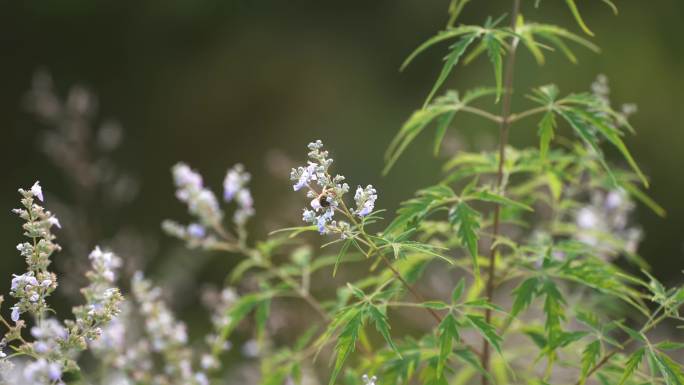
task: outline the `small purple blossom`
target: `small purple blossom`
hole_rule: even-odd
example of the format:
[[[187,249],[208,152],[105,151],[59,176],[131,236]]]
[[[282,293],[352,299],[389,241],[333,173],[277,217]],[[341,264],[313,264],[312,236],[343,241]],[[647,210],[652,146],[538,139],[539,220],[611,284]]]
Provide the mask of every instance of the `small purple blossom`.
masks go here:
[[[377,192],[372,185],[368,185],[365,189],[360,186],[358,186],[354,197],[356,205],[356,209],[355,213],[360,217],[363,217],[368,215],[373,211],[375,203],[377,199]]]
[[[234,197],[239,194],[240,191],[245,191],[244,186],[250,181],[251,177],[250,173],[245,172],[243,164],[237,164],[227,171],[223,184],[224,190],[224,194],[223,196],[225,201],[228,202],[232,201]]]
[[[193,224],[188,225],[187,230],[188,233],[191,237],[196,238],[204,238],[206,235],[206,229],[202,226],[196,223],[191,223]]]

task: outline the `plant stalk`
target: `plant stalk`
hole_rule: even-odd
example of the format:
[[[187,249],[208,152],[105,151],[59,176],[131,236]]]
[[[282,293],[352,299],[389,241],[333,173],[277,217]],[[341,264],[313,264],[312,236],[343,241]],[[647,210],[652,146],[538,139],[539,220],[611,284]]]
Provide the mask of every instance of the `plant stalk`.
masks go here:
[[[512,90],[515,61],[515,55],[517,47],[517,38],[513,36],[513,40],[505,67],[504,80],[504,93],[502,103],[502,110],[500,128],[499,153],[499,160],[497,176],[497,187],[500,189],[499,194],[504,195],[503,181],[504,175],[505,151],[508,141],[508,134],[510,125],[509,118],[511,107]],[[497,247],[495,243],[490,250],[488,272],[486,290],[486,298],[491,302],[493,296],[496,270],[495,267]],[[490,345],[487,339],[483,339],[483,345],[481,359],[481,365],[486,373],[489,369],[490,351]],[[497,203],[494,209],[494,223],[492,240],[495,242],[500,230],[500,216],[501,206]],[[520,0],[514,0],[511,15],[511,29],[515,30],[520,7]],[[492,314],[491,309],[487,308],[485,314],[486,323],[490,323]],[[489,385],[488,377],[482,374],[482,385]]]

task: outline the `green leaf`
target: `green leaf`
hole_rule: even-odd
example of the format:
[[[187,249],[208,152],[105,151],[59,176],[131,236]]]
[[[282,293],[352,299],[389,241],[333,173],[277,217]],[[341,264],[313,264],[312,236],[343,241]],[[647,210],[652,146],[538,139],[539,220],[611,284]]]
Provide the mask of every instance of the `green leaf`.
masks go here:
[[[648,353],[651,362],[654,362],[656,367],[667,385],[684,385],[684,374],[682,371],[682,367],[668,356],[662,353],[649,350]]]
[[[466,203],[462,201],[452,209],[449,219],[451,223],[458,226],[458,235],[462,244],[465,245],[470,253],[472,261],[474,274],[478,280],[479,278],[478,249],[478,237],[477,232],[479,228],[479,213],[473,209]]]
[[[492,64],[494,70],[496,85],[496,102],[499,101],[501,96],[503,87],[502,82],[502,74],[503,70],[502,61],[502,53],[503,51],[501,43],[498,39],[493,33],[488,33],[483,39],[487,49],[488,56]]]
[[[371,319],[375,322],[376,329],[382,336],[395,353],[401,358],[401,354],[396,346],[392,340],[389,332],[390,328],[386,314],[377,307],[371,304],[368,309],[368,314]]]
[[[336,274],[337,269],[348,249],[354,240],[354,238],[350,238],[345,241],[345,242],[342,247],[341,247],[336,260],[333,270],[332,276],[334,277]]]
[[[591,36],[594,36],[594,33],[588,28],[584,22],[580,13],[576,5],[574,0],[566,0],[566,4],[567,4],[576,21],[581,28],[584,32]]]
[[[664,341],[655,345],[658,349],[663,350],[677,350],[684,349],[684,343],[675,342],[671,341]]]
[[[400,207],[397,211],[397,216],[384,231],[384,234],[388,235],[398,230],[404,230],[403,227],[416,218],[421,218],[429,213],[433,209],[438,206],[444,201],[456,196],[452,189],[445,185],[436,185],[416,192],[417,197],[401,203]]]
[[[516,316],[522,311],[526,309],[531,303],[534,298],[537,294],[537,289],[539,285],[540,281],[537,277],[531,277],[521,283],[517,288],[513,290],[513,294],[515,297],[512,307],[511,312],[511,316]]]
[[[409,57],[401,64],[400,70],[403,71],[413,59],[428,48],[434,45],[443,41],[463,35],[473,33],[481,30],[481,27],[477,26],[461,26],[459,27],[450,29],[443,31],[432,37],[423,43],[409,55]]]
[[[443,310],[449,308],[449,305],[441,301],[428,301],[421,303],[422,307],[439,310]]]
[[[265,334],[266,323],[268,319],[270,312],[271,299],[269,298],[260,302],[257,307],[255,313],[256,326],[257,340],[262,342]]]
[[[565,302],[555,283],[552,280],[548,279],[542,285],[540,292],[545,295],[544,310],[546,317],[545,328],[547,332],[548,345],[557,346],[556,341],[562,334],[561,322],[565,319],[564,306],[565,308]]]
[[[478,35],[473,33],[465,35],[458,41],[451,46],[450,47],[450,53],[446,56],[444,65],[424,104],[424,109],[428,105],[437,91],[442,85],[452,70],[458,63],[460,58],[477,36]]]
[[[589,372],[593,368],[601,354],[601,346],[599,340],[596,340],[586,345],[586,346],[582,353],[582,367],[580,381],[579,380],[580,385],[584,385],[586,381]]]
[[[644,186],[648,187],[648,181],[646,177],[640,169],[636,162],[631,155],[616,129],[610,126],[599,117],[587,111],[579,109],[574,109],[573,112],[579,115],[598,130],[606,139],[618,149],[630,166],[636,173],[639,177],[644,185]]]
[[[442,377],[445,366],[447,360],[452,351],[453,341],[454,339],[458,340],[459,336],[457,327],[458,325],[452,313],[448,313],[442,320],[438,328],[440,333],[439,340],[440,349],[436,377]]]
[[[626,190],[635,198],[640,201],[652,210],[656,214],[661,217],[665,217],[666,213],[665,209],[656,202],[645,193],[635,186],[628,182],[619,184]]]
[[[267,292],[248,294],[241,297],[227,310],[225,314],[229,322],[220,329],[219,337],[212,348],[214,354],[218,354],[221,350],[225,341],[226,341],[232,332],[247,315],[258,305],[272,296],[272,292]]]
[[[479,315],[470,314],[466,314],[465,316],[469,324],[476,328],[481,335],[497,350],[497,352],[501,353],[500,343],[502,339],[497,333],[495,328],[491,324],[487,323],[484,317]]]
[[[458,302],[462,295],[464,291],[465,287],[465,282],[464,278],[461,278],[454,289],[451,296],[452,302],[454,305]]]
[[[339,336],[335,347],[336,357],[333,370],[329,381],[329,385],[334,385],[337,378],[344,364],[350,353],[354,351],[357,340],[358,340],[359,332],[363,324],[364,311],[355,308],[355,312],[353,315],[344,326]]]
[[[490,202],[496,203],[502,205],[514,207],[524,210],[533,212],[535,210],[531,207],[522,203],[515,201],[502,195],[485,190],[481,190],[470,194],[470,197],[480,200]]]
[[[631,353],[625,365],[623,374],[618,385],[623,385],[627,380],[631,378],[632,374],[636,371],[642,360],[645,353],[645,348],[643,347]]]
[[[433,153],[436,157],[439,153],[440,147],[447,130],[453,119],[455,115],[456,111],[452,111],[444,114],[438,117],[436,121],[437,126],[436,127],[435,141],[434,144]]]
[[[543,117],[539,124],[539,129],[538,133],[540,138],[540,156],[542,160],[545,160],[547,155],[551,140],[554,138],[554,132],[556,125],[555,114],[549,109]]]

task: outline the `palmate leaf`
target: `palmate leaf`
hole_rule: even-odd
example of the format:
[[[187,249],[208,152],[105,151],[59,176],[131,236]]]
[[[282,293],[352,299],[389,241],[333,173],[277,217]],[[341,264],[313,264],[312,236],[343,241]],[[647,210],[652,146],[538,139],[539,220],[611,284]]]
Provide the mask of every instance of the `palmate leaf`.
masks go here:
[[[420,190],[416,193],[417,197],[401,203],[400,207],[397,211],[397,216],[384,231],[385,236],[396,232],[397,230],[404,231],[404,227],[410,222],[416,218],[421,218],[428,214],[429,212],[455,196],[454,191],[449,187],[445,185],[436,185]]]
[[[439,98],[432,104],[414,112],[406,122],[402,126],[397,134],[390,143],[385,153],[385,158],[386,164],[382,174],[387,174],[399,157],[408,146],[422,131],[426,127],[438,118],[444,114],[455,112],[461,109],[463,105],[459,98],[458,92],[447,92],[445,95]]]
[[[478,212],[470,207],[467,203],[461,201],[454,207],[452,209],[449,215],[449,220],[452,225],[458,226],[458,235],[461,242],[468,250],[471,256],[475,276],[479,281],[478,244],[478,240],[479,238],[477,232],[480,226],[479,221],[480,216]]]
[[[451,46],[449,54],[444,58],[445,62],[443,67],[440,73],[424,103],[424,109],[429,104],[437,91],[442,85],[452,70],[458,63],[463,54],[476,38],[478,34],[472,33],[461,36],[463,37]]]
[[[403,71],[417,56],[428,48],[443,41],[447,40],[467,34],[481,32],[483,29],[479,26],[460,26],[456,28],[451,28],[440,32],[423,43],[410,54],[401,65],[400,70]]]
[[[384,155],[385,159],[385,166],[383,170],[383,174],[387,174],[411,142],[428,126],[435,122],[437,126],[437,132],[435,137],[434,152],[437,152],[444,136],[454,117],[455,113],[461,111],[465,106],[482,97],[495,94],[497,89],[483,87],[471,90],[465,93],[462,100],[457,92],[453,91],[449,91],[424,108],[414,111],[407,121],[403,124],[399,131],[390,143]]]

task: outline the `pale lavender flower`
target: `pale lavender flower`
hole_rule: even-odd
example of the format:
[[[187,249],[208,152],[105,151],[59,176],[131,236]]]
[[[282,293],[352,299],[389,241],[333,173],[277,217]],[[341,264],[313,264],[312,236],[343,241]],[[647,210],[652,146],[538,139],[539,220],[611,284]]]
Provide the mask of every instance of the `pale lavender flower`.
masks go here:
[[[191,237],[196,238],[204,238],[206,235],[206,229],[202,226],[196,223],[193,223],[187,226],[187,232]]]
[[[32,186],[30,189],[31,194],[42,202],[44,199],[43,195],[42,188],[39,181],[36,181]]]
[[[243,164],[237,164],[227,171],[223,184],[224,190],[224,200],[228,202],[232,201],[235,196],[241,191],[243,191],[244,186],[250,181],[251,177],[249,173],[245,172]]]
[[[370,377],[366,374],[365,373],[362,377],[362,378],[364,385],[376,385],[377,377],[375,376]]]
[[[377,192],[372,185],[368,185],[365,189],[360,186],[356,190],[354,198],[356,204],[356,208],[355,213],[360,217],[366,216],[372,212],[374,208],[375,202],[377,199]]]

